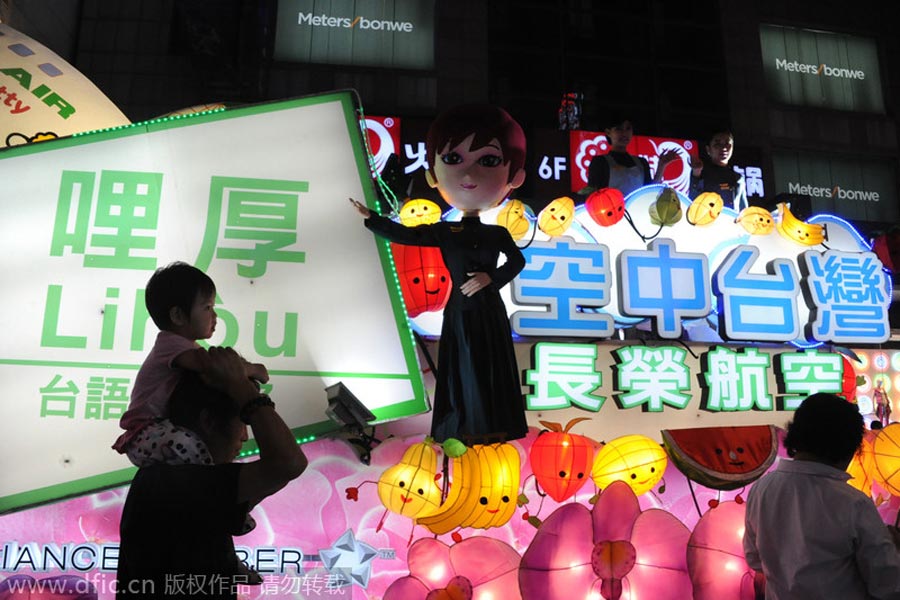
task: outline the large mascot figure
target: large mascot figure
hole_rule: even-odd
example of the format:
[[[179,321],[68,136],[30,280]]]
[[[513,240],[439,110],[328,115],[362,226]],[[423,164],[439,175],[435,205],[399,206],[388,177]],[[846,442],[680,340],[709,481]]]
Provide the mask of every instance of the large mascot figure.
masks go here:
[[[462,213],[462,221],[438,223],[409,228],[374,213],[358,201],[350,200],[366,219],[365,224],[371,231],[396,243],[438,247],[450,272],[453,287],[443,315],[431,435],[438,442],[454,437],[473,443],[491,440],[524,438],[527,431],[519,372],[516,362],[507,312],[499,291],[524,268],[525,259],[505,227],[480,223],[479,213],[498,205],[524,181],[525,137],[520,125],[500,108],[483,105],[467,105],[451,109],[438,116],[429,129],[426,142],[427,157],[430,167],[425,176],[429,185],[439,191],[443,199]],[[506,257],[501,267],[497,266],[500,253]]]

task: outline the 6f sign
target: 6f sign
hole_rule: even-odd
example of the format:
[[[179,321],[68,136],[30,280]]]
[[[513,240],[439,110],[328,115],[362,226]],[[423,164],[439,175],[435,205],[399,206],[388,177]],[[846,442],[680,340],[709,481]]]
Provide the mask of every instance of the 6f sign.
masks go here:
[[[544,155],[538,169],[538,173],[541,178],[546,180],[551,179],[559,181],[561,179],[561,175],[567,171],[567,159],[563,156],[551,156]]]

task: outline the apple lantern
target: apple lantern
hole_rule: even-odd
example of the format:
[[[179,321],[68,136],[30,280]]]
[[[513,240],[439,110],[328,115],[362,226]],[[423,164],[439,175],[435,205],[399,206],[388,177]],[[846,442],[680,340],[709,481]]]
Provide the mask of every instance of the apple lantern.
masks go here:
[[[585,202],[585,208],[593,220],[599,225],[606,227],[614,225],[622,219],[625,213],[625,207],[624,196],[620,190],[613,188],[602,188],[590,194]]]
[[[539,485],[557,502],[561,502],[571,497],[589,480],[594,452],[594,444],[586,437],[568,432],[578,422],[590,419],[580,418],[570,421],[564,428],[558,423],[540,421],[548,430],[541,433],[530,448],[529,458],[532,470]]]
[[[409,317],[415,317],[424,312],[443,310],[451,291],[451,280],[449,271],[444,262],[439,248],[396,244],[390,244],[396,267],[402,293]]]

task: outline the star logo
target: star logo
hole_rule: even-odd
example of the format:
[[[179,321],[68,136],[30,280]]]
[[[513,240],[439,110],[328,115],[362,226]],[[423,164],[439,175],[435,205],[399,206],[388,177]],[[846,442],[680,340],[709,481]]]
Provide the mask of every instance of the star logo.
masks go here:
[[[371,563],[378,555],[377,550],[371,546],[356,540],[352,531],[348,529],[330,548],[319,551],[319,556],[329,574],[337,575],[366,589],[371,573]]]

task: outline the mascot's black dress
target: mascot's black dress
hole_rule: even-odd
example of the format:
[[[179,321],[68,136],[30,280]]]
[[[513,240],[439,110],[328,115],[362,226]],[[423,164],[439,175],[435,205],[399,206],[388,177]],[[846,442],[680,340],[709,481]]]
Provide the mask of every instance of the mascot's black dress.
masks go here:
[[[464,217],[461,222],[442,222],[410,228],[374,214],[364,222],[366,227],[378,235],[400,244],[439,247],[454,284],[443,314],[431,434],[438,443],[452,437],[475,443],[523,438],[527,432],[519,375],[506,308],[498,290],[511,281],[525,266],[525,259],[506,229],[500,226],[482,224],[478,217]],[[470,297],[462,294],[458,289],[475,271],[490,274],[493,283]],[[507,260],[500,268],[496,267],[501,252]]]

